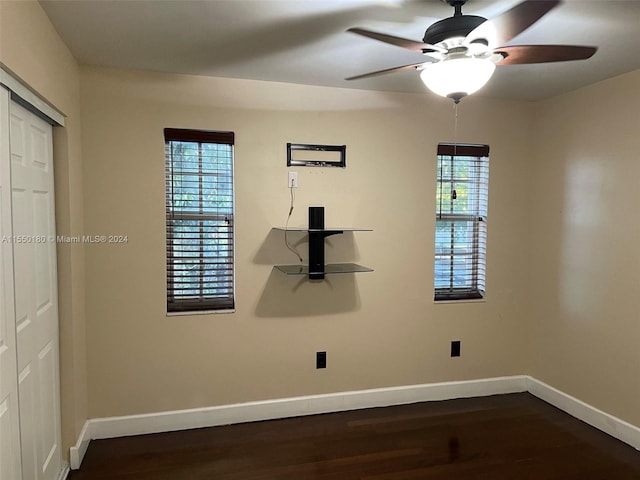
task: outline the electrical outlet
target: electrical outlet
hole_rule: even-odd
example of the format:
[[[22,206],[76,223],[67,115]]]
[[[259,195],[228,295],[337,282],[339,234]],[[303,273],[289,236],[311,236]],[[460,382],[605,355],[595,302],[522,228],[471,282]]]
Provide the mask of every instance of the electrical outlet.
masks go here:
[[[297,172],[290,171],[289,173],[288,171],[288,187],[291,188],[298,188],[298,179]]]
[[[317,352],[316,355],[316,369],[322,369],[326,368],[327,355],[326,352]]]
[[[459,341],[452,341],[451,344],[451,357],[460,357],[461,353],[461,342]]]

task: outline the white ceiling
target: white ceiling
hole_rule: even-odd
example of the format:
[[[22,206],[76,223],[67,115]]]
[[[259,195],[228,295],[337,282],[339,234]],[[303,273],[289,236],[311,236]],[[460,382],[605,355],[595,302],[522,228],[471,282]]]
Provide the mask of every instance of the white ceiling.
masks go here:
[[[175,0],[41,0],[41,4],[57,30],[80,64],[328,86],[404,92],[425,92],[418,74],[413,70],[348,82],[345,77],[420,61],[420,54],[346,32],[349,27],[358,26],[420,41],[430,23],[453,14],[453,9],[439,0]],[[508,66],[499,67],[490,82],[476,95],[531,100],[547,98],[592,83],[640,68],[640,0],[567,0],[508,44],[570,44],[599,46],[598,51],[590,60],[549,64]],[[469,0],[462,12],[491,18],[517,4],[520,0]]]

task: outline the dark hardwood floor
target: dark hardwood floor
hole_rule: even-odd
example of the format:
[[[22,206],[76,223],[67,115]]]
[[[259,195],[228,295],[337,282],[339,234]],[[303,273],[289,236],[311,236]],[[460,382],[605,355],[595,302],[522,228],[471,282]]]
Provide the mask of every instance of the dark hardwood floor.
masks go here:
[[[71,473],[70,480],[193,480],[212,479],[219,480],[342,479],[378,480],[439,479],[508,480],[640,480],[640,452],[577,420],[527,393],[523,393],[370,409],[151,435],[92,441],[80,469]]]

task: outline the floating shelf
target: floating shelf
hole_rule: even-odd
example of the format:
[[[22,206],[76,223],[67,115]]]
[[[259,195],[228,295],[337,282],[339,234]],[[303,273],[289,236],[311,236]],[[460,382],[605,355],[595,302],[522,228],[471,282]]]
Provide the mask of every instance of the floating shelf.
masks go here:
[[[362,272],[372,272],[373,269],[360,265],[352,263],[342,263],[338,264],[325,264],[324,272],[310,272],[308,265],[277,265],[274,267],[287,275],[298,275],[321,274],[359,273]]]
[[[288,275],[308,275],[310,279],[323,279],[326,274],[371,272],[373,269],[352,263],[329,264],[325,264],[324,259],[324,241],[326,237],[337,234],[343,234],[344,232],[367,231],[372,231],[372,229],[366,228],[332,228],[328,229],[324,228],[324,207],[309,207],[309,228],[294,227],[290,228],[275,227],[276,230],[306,232],[309,237],[309,265],[276,265],[275,268]]]
[[[320,229],[316,229],[301,227],[273,227],[274,230],[294,232],[333,232],[333,234],[340,234],[345,232],[368,231],[373,231],[373,229],[367,228],[360,228],[346,227],[348,228],[339,227]]]

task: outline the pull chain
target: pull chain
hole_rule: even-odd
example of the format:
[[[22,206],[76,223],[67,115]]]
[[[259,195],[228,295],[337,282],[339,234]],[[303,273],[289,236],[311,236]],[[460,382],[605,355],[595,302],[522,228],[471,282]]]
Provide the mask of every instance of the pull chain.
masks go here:
[[[458,109],[459,103],[454,103],[454,143],[453,156],[451,166],[452,169],[451,200],[452,201],[457,199],[457,194],[453,180],[455,177],[453,170],[453,168],[457,153],[457,146],[458,124]],[[451,207],[453,210],[453,202],[451,202]]]
[[[454,153],[454,157],[456,154],[457,139],[458,121],[458,103],[454,103]]]
[[[454,113],[454,127],[453,150],[453,155],[451,165],[453,169],[453,161],[456,156],[457,152],[457,141],[458,119],[458,103],[453,103]],[[439,174],[440,181],[438,186],[440,190],[438,210],[438,219],[441,220],[442,218],[442,205],[443,197],[442,193],[444,166],[444,161],[440,160],[440,176]],[[451,186],[452,191],[451,196],[452,199],[456,199],[456,193],[454,189],[453,190],[453,183]]]

